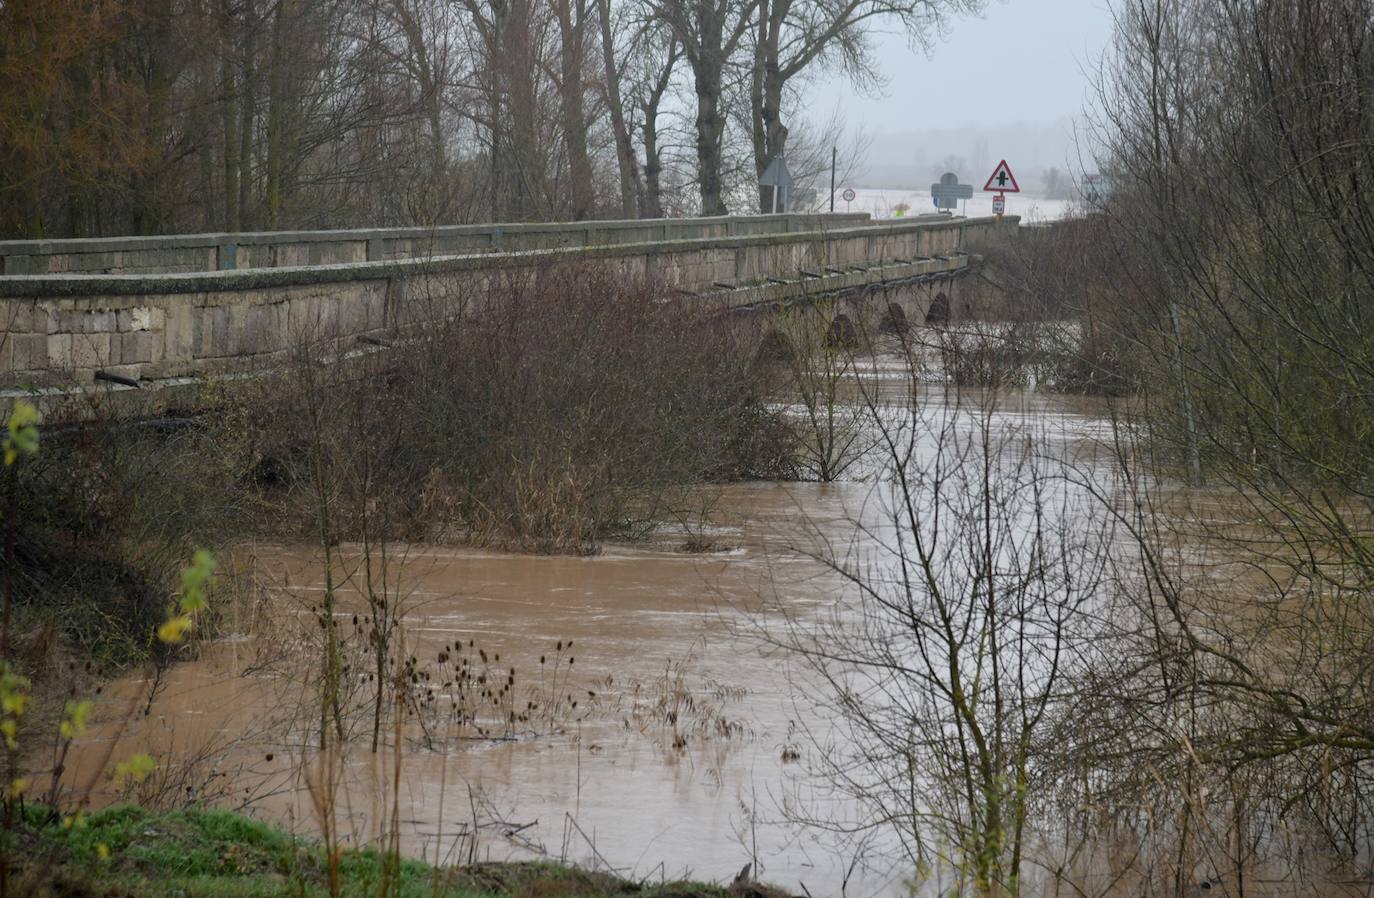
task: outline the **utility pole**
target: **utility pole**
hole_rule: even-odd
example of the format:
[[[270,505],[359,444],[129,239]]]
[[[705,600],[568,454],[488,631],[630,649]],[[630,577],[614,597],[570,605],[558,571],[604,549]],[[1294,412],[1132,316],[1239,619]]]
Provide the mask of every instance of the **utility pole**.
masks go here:
[[[835,195],[835,182],[837,155],[837,147],[832,145],[832,160],[830,184],[830,189],[829,212],[834,213]]]

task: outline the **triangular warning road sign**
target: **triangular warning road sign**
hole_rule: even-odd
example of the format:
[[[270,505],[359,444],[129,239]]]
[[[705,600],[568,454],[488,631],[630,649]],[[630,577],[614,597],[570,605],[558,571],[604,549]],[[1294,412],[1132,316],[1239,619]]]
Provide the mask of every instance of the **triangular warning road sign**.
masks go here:
[[[989,178],[983,189],[984,191],[1007,192],[1020,192],[1019,186],[1006,161],[1002,160]]]

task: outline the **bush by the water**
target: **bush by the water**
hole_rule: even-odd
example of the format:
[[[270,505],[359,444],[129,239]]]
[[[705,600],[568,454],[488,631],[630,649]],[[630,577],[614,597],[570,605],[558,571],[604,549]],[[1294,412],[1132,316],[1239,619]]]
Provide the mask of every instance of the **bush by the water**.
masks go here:
[[[165,616],[177,576],[196,546],[215,544],[238,525],[239,487],[207,432],[190,421],[163,420],[156,425],[115,421],[102,411],[85,408],[74,423],[61,424],[62,409],[52,412],[44,429],[43,451],[6,472],[4,522],[9,552],[0,553],[0,570],[33,644],[40,647],[48,640],[44,633],[58,625],[87,656],[102,665],[118,667],[141,660],[160,649],[152,635]]]
[[[631,535],[639,525],[664,517],[673,486],[773,474],[786,468],[785,450],[750,353],[708,310],[665,296],[651,280],[627,280],[606,267],[573,264],[495,277],[482,295],[435,298],[424,325],[402,345],[335,365],[319,364],[348,348],[332,345],[327,332],[299,341],[296,362],[260,385],[227,420],[226,440],[243,439],[252,457],[247,467],[266,497],[281,507],[308,511],[302,526],[317,526],[321,484],[328,484],[332,520],[343,538],[357,535],[363,516],[386,503],[385,527],[409,537],[496,544],[543,551],[587,551],[609,535]]]

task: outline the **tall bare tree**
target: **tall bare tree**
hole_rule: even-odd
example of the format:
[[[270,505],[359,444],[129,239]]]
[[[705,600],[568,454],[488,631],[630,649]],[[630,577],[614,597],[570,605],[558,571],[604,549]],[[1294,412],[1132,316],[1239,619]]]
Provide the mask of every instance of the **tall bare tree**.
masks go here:
[[[659,14],[671,27],[692,72],[696,104],[695,114],[697,175],[702,215],[722,215],[728,212],[724,194],[723,167],[724,141],[728,117],[724,105],[724,94],[728,70],[747,35],[758,7],[758,0],[660,0],[656,8]]]
[[[982,8],[985,0],[759,0],[752,36],[753,54],[750,84],[751,135],[756,173],[761,176],[772,161],[786,152],[789,129],[783,120],[785,93],[796,81],[817,67],[830,67],[845,73],[856,85],[871,84],[880,77],[868,46],[874,29],[885,26],[898,26],[916,46],[927,47],[952,15],[976,12]],[[770,196],[760,195],[760,211],[769,211]]]

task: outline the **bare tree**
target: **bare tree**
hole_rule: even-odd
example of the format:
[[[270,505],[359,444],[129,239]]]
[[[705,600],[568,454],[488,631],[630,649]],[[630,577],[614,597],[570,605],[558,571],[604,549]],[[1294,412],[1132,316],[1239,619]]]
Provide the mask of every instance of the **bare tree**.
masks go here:
[[[933,36],[941,31],[950,15],[978,12],[984,0],[760,0],[752,32],[753,54],[750,82],[751,135],[756,174],[761,176],[772,161],[786,152],[789,129],[783,122],[785,95],[791,84],[818,66],[830,66],[844,72],[857,86],[873,83],[880,78],[868,50],[872,29],[891,24],[901,28],[913,43],[928,49]],[[769,210],[769,196],[760,196],[760,211]]]
[[[627,219],[640,216],[644,191],[630,123],[627,118],[622,81],[624,66],[618,62],[618,56],[613,30],[611,0],[596,0],[605,83],[604,92],[616,150],[622,216]]]
[[[692,71],[696,103],[696,155],[702,215],[722,215],[727,213],[723,176],[724,139],[728,117],[723,103],[728,68],[747,35],[758,7],[758,0],[661,0],[656,7],[657,13],[670,25]]]
[[[1064,686],[1076,668],[1090,607],[1102,582],[1111,528],[1099,525],[1092,494],[1074,487],[1063,461],[1049,454],[1042,435],[998,414],[999,396],[991,391],[969,401],[956,393],[926,395],[912,382],[896,396],[860,385],[861,401],[879,442],[880,480],[855,522],[856,537],[811,551],[835,576],[836,610],[816,622],[779,608],[784,624],[769,635],[799,654],[820,684],[838,730],[813,729],[815,773],[856,800],[860,811],[843,819],[809,816],[810,822],[848,831],[877,830],[896,834],[908,869],[929,870],[938,862],[955,870],[959,894],[1018,894],[1030,843],[1031,799],[1039,791],[1043,737],[1061,704],[1070,700]]]

